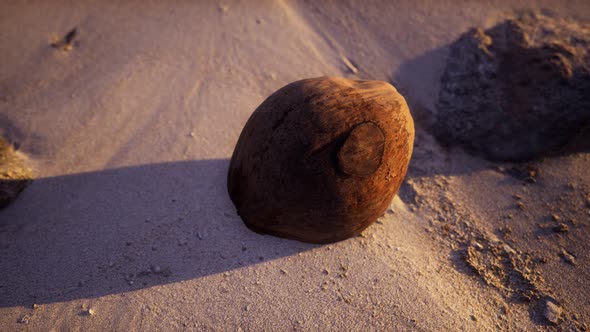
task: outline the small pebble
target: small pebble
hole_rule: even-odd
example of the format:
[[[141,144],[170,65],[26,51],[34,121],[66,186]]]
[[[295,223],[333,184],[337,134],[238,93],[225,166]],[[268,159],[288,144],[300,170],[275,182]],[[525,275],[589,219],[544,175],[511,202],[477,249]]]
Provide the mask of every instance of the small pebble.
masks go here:
[[[553,227],[553,231],[561,233],[565,233],[569,231],[569,226],[563,223],[559,223],[558,225]]]
[[[474,248],[480,251],[484,249],[483,245],[479,244],[481,243],[475,242],[474,241],[473,246]]]
[[[504,244],[503,247],[504,251],[509,254],[514,254],[516,253],[514,249],[509,246],[508,244]]]
[[[561,220],[561,219],[558,215],[554,214],[552,214],[552,219],[557,222],[560,222]]]
[[[23,315],[25,316],[20,317],[17,322],[21,324],[28,324],[30,319],[31,318],[27,315]]]
[[[82,314],[86,316],[90,316],[95,314],[95,312],[93,308],[89,308],[85,309],[83,307],[83,311]]]
[[[500,313],[503,315],[508,315],[509,311],[509,308],[507,304],[503,303],[502,302],[500,309]]]
[[[510,235],[512,233],[512,229],[509,225],[505,225],[499,229],[499,232],[504,236]]]
[[[575,259],[576,258],[564,249],[562,249],[560,253],[560,255],[564,260],[566,262],[571,265],[575,266],[577,265]]]
[[[545,304],[544,316],[550,323],[555,324],[559,323],[562,313],[562,308],[558,305],[553,302],[548,300]]]

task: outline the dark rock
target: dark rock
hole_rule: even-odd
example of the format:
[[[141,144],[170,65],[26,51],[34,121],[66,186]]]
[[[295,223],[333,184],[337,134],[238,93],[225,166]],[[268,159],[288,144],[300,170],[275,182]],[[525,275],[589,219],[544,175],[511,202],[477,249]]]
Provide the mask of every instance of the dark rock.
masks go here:
[[[565,152],[564,147],[574,146],[578,149],[587,149],[587,145],[575,143],[590,135],[590,25],[528,13],[517,19],[509,20],[484,31],[480,28],[472,29],[451,45],[446,69],[442,77],[434,133],[442,143],[462,145],[468,152],[493,160],[521,161]]]
[[[242,131],[231,160],[228,176],[228,192],[240,215],[248,227],[255,231],[312,243],[328,243],[342,240],[358,234],[376,220],[387,208],[406,174],[413,146],[414,131],[413,122],[404,98],[390,84],[379,81],[359,81],[333,77],[323,77],[294,82],[275,92],[256,109]]]

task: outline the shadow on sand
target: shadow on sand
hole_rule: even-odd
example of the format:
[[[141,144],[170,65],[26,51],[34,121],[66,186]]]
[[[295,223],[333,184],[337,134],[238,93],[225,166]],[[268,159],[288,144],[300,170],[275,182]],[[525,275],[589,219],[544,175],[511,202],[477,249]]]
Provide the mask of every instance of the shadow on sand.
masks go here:
[[[449,50],[449,46],[443,46],[429,51],[415,58],[402,63],[396,72],[392,73],[390,81],[406,99],[415,124],[415,138],[413,152],[407,174],[398,194],[402,200],[407,203],[415,202],[417,194],[409,182],[418,182],[424,179],[432,178],[440,175],[445,176],[459,176],[466,175],[486,169],[493,169],[496,165],[481,158],[467,154],[460,149],[441,145],[434,136],[431,128],[436,120],[436,104],[438,100],[441,76],[445,68]]]
[[[12,205],[0,211],[0,307],[29,306],[34,303],[48,303],[96,297],[207,276],[294,254],[317,246],[255,234],[244,226],[227,194],[225,182],[229,160],[200,160],[146,165],[38,179],[33,182]]]

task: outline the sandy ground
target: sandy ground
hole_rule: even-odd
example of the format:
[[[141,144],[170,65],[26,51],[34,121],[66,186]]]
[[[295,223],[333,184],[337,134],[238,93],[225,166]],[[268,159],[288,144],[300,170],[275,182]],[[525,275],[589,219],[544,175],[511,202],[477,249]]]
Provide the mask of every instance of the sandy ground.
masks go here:
[[[17,146],[34,170],[36,179],[13,204],[0,212],[0,330],[5,331],[290,331],[410,331],[583,330],[590,321],[590,153],[582,153],[520,165],[488,162],[438,145],[427,129],[433,113],[449,44],[472,26],[488,27],[521,10],[541,10],[553,16],[590,19],[590,1],[567,2],[417,1],[390,2],[180,1],[174,4],[143,1],[94,5],[63,1],[9,2],[0,4],[0,134]],[[407,98],[418,127],[414,153],[407,180],[384,216],[360,236],[332,245],[311,245],[252,233],[241,223],[226,193],[226,172],[233,147],[249,115],[272,92],[293,80],[324,75],[390,80]],[[563,310],[557,326],[547,321],[547,300]],[[77,32],[70,49],[51,47],[75,28]],[[522,181],[528,167],[537,170],[536,183]]]

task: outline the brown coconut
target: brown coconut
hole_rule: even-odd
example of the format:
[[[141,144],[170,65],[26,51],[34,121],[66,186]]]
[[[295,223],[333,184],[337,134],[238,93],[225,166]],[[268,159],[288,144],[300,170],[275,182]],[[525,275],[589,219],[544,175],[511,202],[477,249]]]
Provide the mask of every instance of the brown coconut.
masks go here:
[[[413,147],[414,131],[413,121],[405,100],[392,85],[381,81],[352,80],[335,77],[321,77],[294,82],[275,92],[258,107],[247,122],[239,138],[229,166],[228,181],[229,194],[245,224],[254,231],[312,243],[328,243],[343,240],[358,234],[376,220],[386,209],[399,188],[407,171]]]

